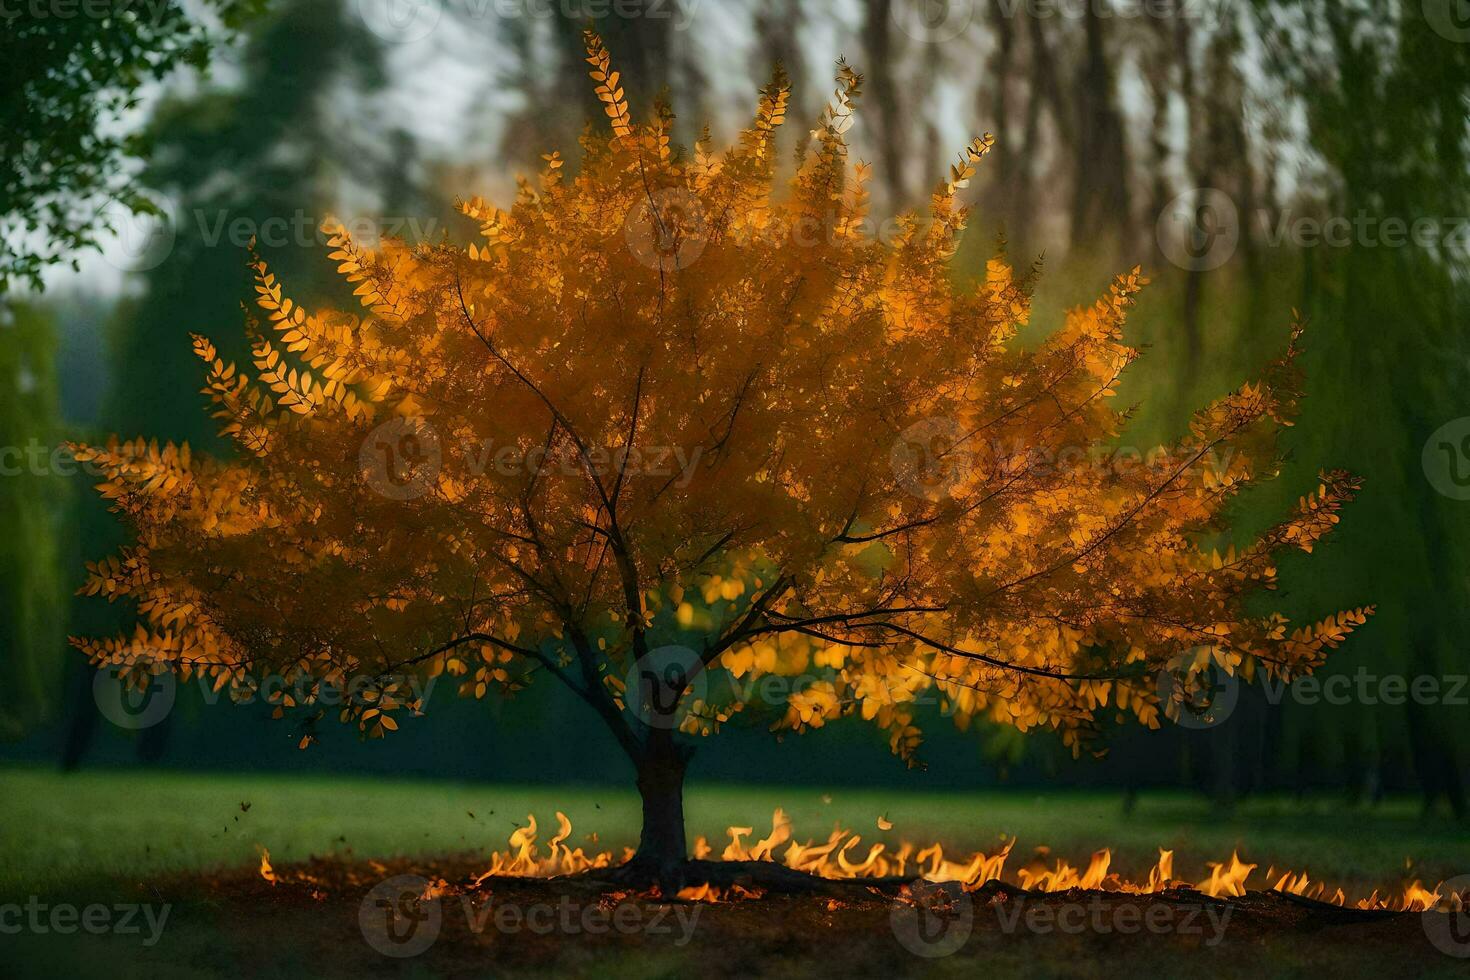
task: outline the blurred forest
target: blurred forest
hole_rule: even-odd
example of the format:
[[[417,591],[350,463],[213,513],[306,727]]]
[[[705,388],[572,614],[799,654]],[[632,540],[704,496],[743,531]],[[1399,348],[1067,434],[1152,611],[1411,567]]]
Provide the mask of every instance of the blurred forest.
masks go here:
[[[468,234],[451,210],[455,197],[509,198],[513,177],[553,147],[572,159],[583,122],[596,111],[578,36],[589,10],[623,71],[636,113],[666,92],[688,143],[707,119],[718,141],[741,122],[776,61],[795,79],[788,152],[827,98],[831,65],[840,53],[867,76],[853,143],[874,168],[876,213],[919,207],[967,137],[990,130],[998,140],[970,192],[976,210],[955,275],[974,277],[998,246],[1019,266],[1042,265],[1034,322],[1043,329],[1136,264],[1154,280],[1131,322],[1133,342],[1150,347],[1123,392],[1140,407],[1125,443],[1143,449],[1187,425],[1188,412],[1249,377],[1283,345],[1295,309],[1308,321],[1308,396],[1282,478],[1251,496],[1244,526],[1258,525],[1313,487],[1319,467],[1345,467],[1366,477],[1366,488],[1310,578],[1285,567],[1278,602],[1290,615],[1375,603],[1379,613],[1328,666],[1329,673],[1446,677],[1470,675],[1470,504],[1437,492],[1420,459],[1430,433],[1470,410],[1470,337],[1465,220],[1470,220],[1470,33],[1453,0],[1200,0],[949,3],[946,18],[924,20],[908,0],[668,0],[619,4],[643,16],[613,17],[609,5],[437,3],[438,26],[421,37],[397,36],[355,0],[275,0],[217,55],[209,77],[180,69],[149,93],[139,125],[150,138],[136,180],[173,217],[144,250],[115,246],[39,293],[0,292],[0,446],[53,448],[65,437],[116,431],[215,447],[187,334],[236,337],[248,291],[247,235],[299,295],[340,300],[316,228],[328,213],[407,239]],[[345,729],[305,754],[262,705],[209,709],[191,687],[162,725],[125,733],[97,713],[91,670],[63,643],[66,632],[93,631],[126,613],[70,598],[85,559],[103,555],[117,533],[81,478],[44,466],[0,478],[0,667],[10,695],[0,709],[0,759],[294,769],[330,766],[508,780],[617,778],[621,757],[612,745],[565,735],[601,729],[556,690],[532,691],[513,704],[458,702],[446,683],[422,720],[383,744],[361,747]],[[1461,704],[1281,704],[1250,686],[1229,720],[1209,730],[1111,731],[1107,758],[1074,761],[1044,736],[927,725],[925,785],[1115,785],[1127,798],[1157,787],[1195,787],[1225,806],[1251,792],[1329,792],[1370,803],[1386,792],[1411,792],[1465,817],[1470,711]],[[703,746],[694,778],[899,783],[911,779],[875,735],[839,726],[797,741],[751,731]],[[1361,231],[1331,243],[1302,230],[1337,217],[1382,230],[1390,219],[1431,221],[1437,233],[1397,244]]]

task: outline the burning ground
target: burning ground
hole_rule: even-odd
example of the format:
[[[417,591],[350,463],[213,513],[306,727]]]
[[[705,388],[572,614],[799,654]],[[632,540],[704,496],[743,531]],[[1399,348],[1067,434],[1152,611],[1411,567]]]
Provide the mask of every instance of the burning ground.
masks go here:
[[[144,946],[147,935],[25,934],[0,937],[7,975],[76,976],[105,964],[113,977],[225,975],[719,976],[833,974],[872,975],[1123,976],[1150,970],[1163,975],[1463,976],[1466,962],[1443,953],[1425,926],[1451,916],[1354,908],[1362,902],[1399,908],[1447,891],[1440,884],[1467,865],[1463,833],[1391,807],[1368,811],[1262,801],[1225,820],[1190,803],[1149,800],[1125,819],[1113,799],[979,796],[894,799],[836,791],[700,789],[693,824],[710,835],[691,844],[705,860],[757,861],[834,876],[829,887],[797,895],[735,882],[712,894],[691,884],[682,898],[608,887],[595,876],[624,857],[633,801],[573,787],[540,791],[368,781],[167,776],[123,795],[108,774],[79,774],[60,808],[48,774],[0,774],[0,842],[5,844],[4,892],[39,893],[46,904],[141,903],[168,914],[159,942]],[[771,819],[771,803],[787,802],[795,819]],[[9,840],[7,827],[45,830]],[[94,869],[87,878],[62,871],[68,865]],[[416,857],[372,860],[397,848]],[[572,815],[566,826],[554,814],[559,805]]]
[[[856,888],[838,885],[831,894],[756,894],[737,888],[714,902],[607,889],[586,874],[557,878],[484,877],[482,857],[431,861],[351,861],[328,859],[213,876],[176,876],[150,883],[138,891],[176,908],[170,950],[132,948],[116,961],[122,976],[167,964],[205,975],[448,976],[972,976],[1133,976],[1145,971],[1206,976],[1463,976],[1464,961],[1448,957],[1425,929],[1425,912],[1361,912],[1256,890],[1218,900],[1183,886],[1150,893],[1110,890],[1118,881],[1105,878],[1101,888],[1030,892],[994,879],[970,891],[957,882]]]

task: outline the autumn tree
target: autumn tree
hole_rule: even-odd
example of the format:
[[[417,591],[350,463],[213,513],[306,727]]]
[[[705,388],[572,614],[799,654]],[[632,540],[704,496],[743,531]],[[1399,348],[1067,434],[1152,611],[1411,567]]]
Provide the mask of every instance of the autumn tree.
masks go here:
[[[1286,677],[1313,670],[1368,610],[1293,629],[1282,616],[1248,611],[1247,597],[1274,586],[1280,553],[1311,548],[1334,525],[1355,481],[1330,472],[1292,515],[1240,548],[1211,551],[1233,497],[1277,468],[1276,435],[1297,409],[1296,337],[1262,377],[1195,414],[1187,436],[1140,459],[1118,451],[1126,414],[1111,406],[1118,380],[1137,354],[1120,339],[1125,315],[1143,281],[1136,270],[1042,341],[1023,345],[1029,283],[996,258],[974,288],[955,286],[950,260],[967,216],[958,199],[991,141],[974,140],[920,214],[878,238],[866,218],[868,168],[848,163],[845,142],[863,77],[845,66],[785,193],[773,188],[773,133],[785,120],[789,89],[779,72],[733,147],[675,149],[665,108],[636,124],[602,41],[587,35],[587,60],[612,133],[589,133],[575,176],[554,152],[508,211],[469,201],[484,241],[365,249],[339,231],[332,254],[366,312],[309,311],[257,260],[252,365],[228,364],[205,337],[195,339],[215,415],[239,454],[222,462],[142,439],[76,450],[105,473],[100,491],[136,530],[136,545],[92,567],[87,592],[135,601],[142,620],[130,636],[75,641],[94,660],[139,677],[168,670],[249,694],[270,675],[300,683],[270,689],[281,714],[322,715],[324,691],[346,691],[340,717],[377,738],[423,707],[414,679],[447,673],[475,698],[549,677],[576,693],[628,754],[643,801],[643,833],[625,880],[677,882],[689,872],[681,793],[694,741],[748,716],[797,733],[854,714],[883,729],[899,757],[914,758],[919,704],[938,699],[962,728],[977,718],[1056,731],[1073,748],[1085,745],[1100,712],[1127,712],[1149,726],[1180,705],[1159,693],[1158,672],[1187,654],[1186,667]]]

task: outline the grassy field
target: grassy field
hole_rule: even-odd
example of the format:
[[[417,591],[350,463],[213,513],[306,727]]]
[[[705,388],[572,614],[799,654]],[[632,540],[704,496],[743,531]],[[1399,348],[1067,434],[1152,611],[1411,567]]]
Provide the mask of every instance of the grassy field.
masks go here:
[[[373,778],[99,771],[65,775],[42,769],[0,769],[0,895],[73,893],[104,882],[137,881],[168,872],[223,869],[256,863],[261,845],[281,864],[334,853],[360,858],[471,854],[505,846],[507,836],[533,813],[543,828],[554,827],[557,809],[573,820],[575,843],[595,832],[602,845],[617,847],[635,840],[639,815],[636,793],[605,788],[472,785]],[[1249,861],[1299,869],[1346,885],[1392,883],[1414,877],[1439,880],[1470,871],[1470,834],[1446,820],[1420,820],[1414,801],[1390,801],[1372,809],[1347,809],[1337,801],[1254,800],[1223,817],[1198,798],[1179,795],[1143,796],[1132,815],[1125,815],[1116,794],[969,793],[937,795],[814,787],[741,787],[691,786],[687,802],[689,830],[723,846],[729,824],[769,829],[772,809],[780,805],[794,818],[797,839],[822,839],[839,822],[871,840],[939,842],[961,851],[992,850],[1007,836],[1018,837],[1017,856],[1043,844],[1077,864],[1101,846],[1114,848],[1114,867],[1127,871],[1149,866],[1159,847],[1173,848],[1179,873],[1203,876],[1205,861],[1226,858],[1235,848]],[[875,823],[883,815],[894,823],[894,831],[882,834]]]
[[[18,908],[130,903],[169,913],[155,934],[99,934],[43,928],[0,929],[0,975],[22,977],[196,978],[281,977],[617,977],[872,976],[1130,977],[1188,971],[1201,978],[1459,976],[1464,964],[1432,949],[1416,916],[1352,926],[1282,922],[1241,910],[1217,947],[1179,931],[1140,935],[1011,932],[989,905],[977,908],[961,952],[941,959],[918,958],[901,945],[888,902],[872,898],[832,907],[823,899],[776,898],[706,907],[687,945],[651,933],[530,935],[467,928],[446,898],[443,932],[422,955],[393,960],[365,941],[366,889],[375,881],[403,872],[467,883],[484,867],[483,857],[533,812],[544,829],[561,809],[574,821],[574,843],[595,832],[603,846],[620,847],[636,837],[639,804],[633,792],[584,787],[513,787],[367,778],[101,771],[64,775],[42,769],[0,768],[0,912],[14,921]],[[938,842],[959,851],[992,850],[1008,835],[1019,838],[1017,865],[1039,844],[1078,864],[1102,845],[1114,848],[1114,868],[1130,873],[1151,865],[1159,846],[1174,848],[1179,875],[1204,877],[1204,862],[1238,850],[1250,861],[1302,869],[1355,890],[1417,877],[1435,882],[1470,870],[1470,836],[1452,823],[1420,820],[1413,801],[1392,801],[1372,809],[1345,809],[1333,801],[1255,800],[1222,817],[1197,798],[1181,795],[1146,796],[1126,815],[1116,794],[975,793],[938,795],[818,787],[739,787],[704,785],[688,791],[690,831],[723,843],[729,824],[766,828],[776,805],[793,815],[797,839],[822,838],[839,822],[872,840]],[[548,905],[562,882],[498,882],[481,897],[501,907]],[[267,883],[255,871],[259,847],[268,847],[284,881]],[[291,865],[314,856],[338,857],[302,873]],[[892,832],[878,831],[879,816],[892,820]]]

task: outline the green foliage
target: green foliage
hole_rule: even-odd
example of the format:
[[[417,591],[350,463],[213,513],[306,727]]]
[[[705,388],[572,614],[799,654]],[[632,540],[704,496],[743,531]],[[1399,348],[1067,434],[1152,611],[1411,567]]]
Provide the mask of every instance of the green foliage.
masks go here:
[[[0,769],[0,895],[96,889],[110,879],[136,880],[170,872],[258,866],[258,845],[267,847],[278,866],[334,852],[361,859],[477,853],[504,847],[509,834],[533,812],[544,827],[554,827],[553,813],[566,812],[577,832],[573,845],[586,845],[583,834],[595,831],[602,846],[619,847],[637,841],[640,805],[636,792],[620,787],[577,785],[500,786],[371,777],[285,777],[275,773],[200,773],[85,772],[67,775],[23,769]],[[730,823],[769,829],[773,806],[790,814],[798,837],[824,838],[835,823],[856,829],[869,841],[903,837],[964,849],[998,846],[1001,834],[1017,837],[1021,850],[1045,844],[1070,862],[1082,861],[1103,842],[1113,846],[1117,869],[1147,868],[1161,847],[1176,849],[1180,871],[1192,875],[1239,846],[1250,861],[1305,864],[1316,873],[1349,883],[1397,882],[1406,876],[1439,879],[1470,865],[1470,841],[1452,825],[1419,822],[1412,800],[1394,800],[1372,811],[1343,808],[1338,800],[1256,800],[1224,819],[1204,801],[1175,794],[1150,795],[1128,816],[1113,793],[917,792],[848,788],[819,782],[803,786],[692,785],[686,796],[691,832],[724,844]],[[46,827],[55,848],[35,848],[35,827]],[[876,833],[875,818],[886,815],[895,826],[891,834]],[[1423,855],[1427,862],[1405,869],[1405,857]]]
[[[368,186],[379,182],[378,157],[342,142],[330,98],[344,83],[368,93],[386,81],[376,41],[341,0],[293,0],[252,23],[242,51],[243,79],[230,89],[218,86],[161,101],[145,130],[151,156],[139,179],[152,192],[166,192],[177,200],[180,217],[171,254],[143,277],[144,292],[121,303],[110,326],[113,381],[103,415],[107,427],[151,432],[208,446],[214,433],[200,418],[197,393],[182,386],[152,383],[159,378],[192,378],[196,371],[187,336],[201,325],[235,321],[249,278],[244,266],[245,244],[231,227],[258,229],[303,214],[311,231],[336,176],[334,161],[352,161],[367,168],[350,174]],[[312,272],[327,273],[313,241],[263,244],[279,268],[313,284]],[[406,166],[413,153],[401,149],[397,161]]]
[[[0,687],[7,695],[0,703],[0,738],[15,738],[54,709],[60,673],[66,657],[64,612],[67,600],[59,552],[60,521],[65,511],[61,480],[49,470],[49,449],[60,443],[52,326],[44,316],[28,308],[13,310],[0,307],[0,448]]]
[[[142,91],[183,64],[203,69],[214,44],[263,7],[265,0],[205,0],[203,7],[216,21],[210,25],[183,0],[157,0],[146,4],[106,5],[108,17],[97,16],[96,4],[67,10],[47,4],[6,7],[0,39],[0,240],[0,294],[21,281],[39,287],[44,268],[66,260],[75,265],[77,253],[95,245],[99,234],[109,227],[101,208],[112,199],[134,214],[154,213],[156,206],[132,181],[125,161],[143,153],[145,144],[119,130],[118,121],[135,106]]]

